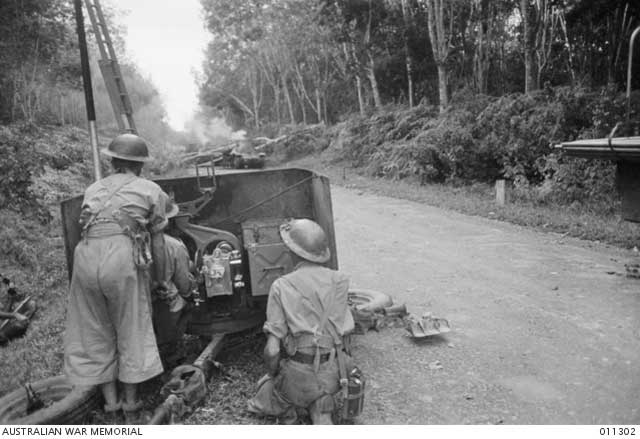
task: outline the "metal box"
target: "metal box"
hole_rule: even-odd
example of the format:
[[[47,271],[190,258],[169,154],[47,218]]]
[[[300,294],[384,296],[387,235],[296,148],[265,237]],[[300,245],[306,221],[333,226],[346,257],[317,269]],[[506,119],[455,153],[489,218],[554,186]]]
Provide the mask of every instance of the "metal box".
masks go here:
[[[269,220],[251,221],[242,224],[244,246],[247,252],[252,296],[263,296],[268,295],[271,284],[279,277],[292,271],[293,266],[289,251],[282,241],[279,234],[279,225],[283,223],[285,219],[267,219]]]

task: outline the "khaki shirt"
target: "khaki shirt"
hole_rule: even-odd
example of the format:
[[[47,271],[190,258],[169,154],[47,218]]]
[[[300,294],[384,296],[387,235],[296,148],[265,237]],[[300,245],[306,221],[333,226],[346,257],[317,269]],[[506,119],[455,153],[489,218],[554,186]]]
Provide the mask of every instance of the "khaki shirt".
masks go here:
[[[190,296],[191,290],[191,283],[189,275],[189,255],[186,247],[181,241],[166,234],[164,235],[165,243],[165,273],[164,280],[171,286],[175,286],[177,293],[184,297]]]
[[[339,335],[343,335],[352,331],[354,327],[354,322],[347,303],[349,280],[344,274],[310,262],[302,262],[290,273],[277,279],[272,285],[269,294],[267,308],[267,319],[263,328],[265,332],[273,335],[280,339],[284,339],[289,334],[295,336],[305,333],[316,335],[330,335],[325,329],[320,327],[322,315],[328,305],[326,326],[332,322],[335,326]],[[319,310],[318,302],[323,307]]]
[[[103,204],[110,194],[112,190],[125,183],[111,198],[99,214],[97,218],[115,219],[114,211],[120,210],[126,213],[133,219],[143,226],[149,226],[150,233],[155,233],[161,230],[167,225],[166,212],[166,204],[169,196],[154,182],[128,173],[116,173],[93,183],[86,189],[82,206],[81,223],[88,220]]]

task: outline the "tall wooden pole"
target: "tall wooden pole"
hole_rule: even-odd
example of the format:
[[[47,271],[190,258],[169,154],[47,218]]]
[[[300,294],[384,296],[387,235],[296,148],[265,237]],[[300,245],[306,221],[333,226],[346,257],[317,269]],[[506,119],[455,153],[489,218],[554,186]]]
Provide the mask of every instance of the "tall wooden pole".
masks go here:
[[[86,39],[82,7],[82,0],[74,0],[76,23],[80,53],[81,66],[86,107],[92,153],[94,169],[94,176],[96,181],[101,179],[100,157],[99,157],[95,110],[88,53]]]

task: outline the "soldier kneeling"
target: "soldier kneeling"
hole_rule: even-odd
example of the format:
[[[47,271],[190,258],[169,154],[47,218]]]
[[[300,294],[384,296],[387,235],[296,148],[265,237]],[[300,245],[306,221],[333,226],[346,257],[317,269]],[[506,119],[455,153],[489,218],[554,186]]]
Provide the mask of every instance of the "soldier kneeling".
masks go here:
[[[336,409],[335,396],[346,387],[346,372],[353,369],[352,358],[344,351],[343,337],[353,330],[354,322],[347,303],[349,282],[345,275],[322,265],[330,259],[330,252],[325,233],[317,223],[307,219],[294,219],[280,226],[280,234],[286,246],[291,250],[295,270],[272,283],[268,299],[266,322],[263,329],[267,335],[264,357],[268,372],[258,383],[258,393],[248,403],[248,411],[258,414],[282,417],[285,423],[293,423],[296,419],[296,408],[308,409],[313,424],[332,424],[332,414]],[[288,357],[281,359],[281,342]]]

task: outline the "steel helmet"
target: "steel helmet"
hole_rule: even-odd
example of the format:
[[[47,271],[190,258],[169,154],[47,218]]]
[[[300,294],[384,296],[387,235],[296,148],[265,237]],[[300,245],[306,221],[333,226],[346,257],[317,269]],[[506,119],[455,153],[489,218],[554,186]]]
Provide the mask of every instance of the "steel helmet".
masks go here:
[[[151,160],[146,142],[140,137],[136,135],[128,133],[117,135],[112,141],[111,141],[107,148],[100,151],[107,156],[124,160],[139,162],[146,162]]]
[[[304,259],[312,262],[321,263],[327,262],[330,258],[331,253],[328,246],[326,234],[320,226],[314,221],[307,219],[291,219],[280,226],[280,234],[286,246],[294,253]]]

